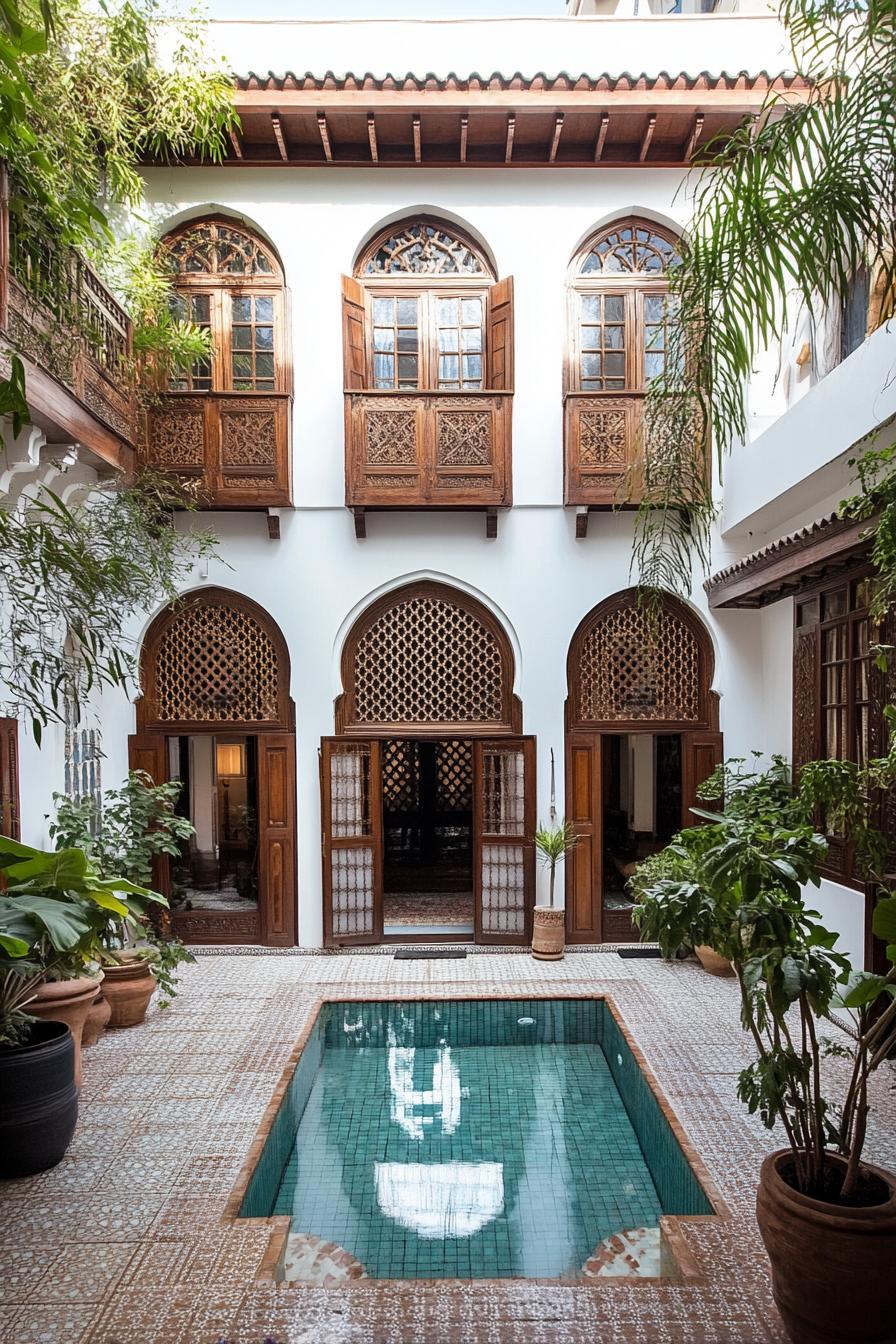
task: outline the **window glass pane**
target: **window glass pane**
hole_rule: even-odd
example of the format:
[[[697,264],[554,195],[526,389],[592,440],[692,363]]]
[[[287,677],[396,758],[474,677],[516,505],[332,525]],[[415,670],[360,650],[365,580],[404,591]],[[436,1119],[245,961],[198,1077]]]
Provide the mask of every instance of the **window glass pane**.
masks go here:
[[[797,627],[804,627],[816,623],[818,619],[818,599],[812,599],[798,605],[797,612]]]
[[[375,298],[373,302],[373,320],[376,325],[392,325],[394,322],[394,314],[395,300],[387,298]]]
[[[462,299],[461,310],[461,315],[464,325],[481,324],[482,318],[482,302],[480,298],[476,298]]]
[[[482,331],[481,327],[469,327],[462,330],[462,347],[465,351],[478,353],[482,351]]]
[[[620,295],[611,295],[605,297],[604,304],[604,313],[606,321],[619,322],[623,322],[625,315],[625,303],[624,296]]]
[[[481,295],[467,297],[437,297],[435,301],[436,339],[439,353],[438,384],[440,390],[477,390],[482,386],[483,364],[481,356],[484,346],[483,320],[484,314],[484,303]],[[455,354],[462,350],[473,356],[462,361]]]
[[[624,355],[620,353],[606,353],[604,359],[604,365],[606,374],[610,376],[623,376],[625,371]]]
[[[376,388],[389,388],[393,387],[394,371],[394,358],[390,355],[376,354],[374,358],[374,371]]]
[[[378,327],[374,329],[374,349],[386,351],[394,349],[395,343],[395,333],[393,327],[386,328]]]
[[[581,312],[583,321],[598,322],[601,317],[601,301],[599,296],[583,296]],[[608,316],[614,316],[609,311],[608,309]],[[616,300],[608,300],[608,302],[612,302]]]
[[[438,338],[439,350],[442,352],[453,352],[458,350],[459,336],[457,328],[451,328],[441,327],[438,332]]]
[[[437,301],[437,320],[439,325],[457,325],[459,318],[459,300],[456,298],[442,298]]]
[[[664,296],[655,296],[649,295],[645,297],[645,320],[649,323],[663,322],[665,314],[665,300]]]
[[[582,361],[583,376],[590,379],[601,377],[601,358],[600,354],[584,354]]]
[[[255,339],[257,348],[264,349],[273,350],[273,327],[256,327],[256,332]]]
[[[821,617],[823,621],[840,617],[846,614],[846,589],[842,588],[822,595],[822,610]]]
[[[593,295],[582,297],[582,319],[579,338],[580,352],[579,378],[581,387],[586,391],[619,390],[625,387],[626,363],[625,351],[627,343],[625,320],[625,300],[623,295]]]
[[[255,301],[255,320],[258,322],[273,322],[273,298],[269,296],[258,296]]]
[[[398,351],[406,353],[416,353],[418,349],[418,331],[414,328],[400,328],[398,331]]]
[[[663,373],[665,358],[663,354],[651,354],[646,354],[645,361],[645,377],[649,381]]]
[[[624,329],[619,326],[608,326],[604,328],[605,346],[612,349],[620,350],[624,349]]]
[[[232,345],[234,349],[242,350],[251,349],[252,345],[252,331],[250,327],[235,327],[232,333]]]
[[[405,325],[416,326],[418,321],[418,300],[415,298],[402,298],[398,300],[397,307],[397,319],[399,325]]]
[[[211,322],[210,296],[206,294],[193,294],[186,292],[171,294],[169,302],[170,310],[175,320],[191,322],[205,331],[210,330]],[[212,386],[211,363],[208,359],[195,361],[189,373],[180,375],[169,384],[171,390],[192,391],[210,391]]]
[[[439,372],[440,382],[447,382],[445,381],[457,382],[459,375],[459,363],[457,355],[448,355],[446,356],[441,356],[439,362]]]
[[[467,355],[463,357],[463,376],[465,381],[474,380],[480,380],[482,375],[482,360],[480,355]]]
[[[410,355],[400,355],[398,359],[398,374],[400,380],[404,381],[416,379],[417,369],[417,361],[416,356]]]
[[[274,357],[272,353],[266,353],[260,352],[256,354],[255,362],[256,376],[262,379],[272,379],[274,375]]]
[[[234,377],[245,378],[251,378],[252,374],[252,360],[250,355],[239,354],[235,353],[232,358]]]
[[[251,297],[243,297],[241,296],[232,298],[232,317],[234,322],[250,322],[252,319],[252,302]]]

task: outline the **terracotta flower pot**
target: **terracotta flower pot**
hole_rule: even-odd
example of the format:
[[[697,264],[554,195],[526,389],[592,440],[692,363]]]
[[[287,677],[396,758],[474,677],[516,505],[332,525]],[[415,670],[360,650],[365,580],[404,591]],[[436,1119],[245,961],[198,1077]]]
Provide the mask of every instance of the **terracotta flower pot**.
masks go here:
[[[531,950],[534,958],[544,960],[558,960],[564,957],[565,929],[565,913],[563,909],[542,905],[536,905],[534,911],[533,937]]]
[[[694,950],[703,967],[708,973],[722,977],[732,977],[735,973],[730,961],[716,952],[707,945],[697,945]]]
[[[81,1078],[81,1049],[83,1028],[90,1008],[100,989],[101,977],[79,977],[74,979],[44,982],[39,988],[35,999],[25,1006],[25,1012],[44,1021],[64,1022],[70,1028],[75,1051],[75,1085],[80,1088]]]
[[[131,1027],[143,1021],[151,998],[157,987],[157,983],[147,962],[143,958],[133,957],[119,965],[111,964],[104,967],[103,995],[110,1004],[109,1028]]]
[[[111,1007],[104,994],[100,991],[89,1009],[85,1022],[82,1037],[82,1049],[86,1049],[96,1044],[104,1033],[111,1014]]]
[[[784,1181],[780,1171],[792,1160],[789,1148],[764,1159],[757,1198],[757,1220],[771,1262],[773,1294],[790,1338],[797,1344],[846,1344],[856,1342],[881,1344],[894,1339],[893,1270],[896,1265],[896,1176],[883,1169],[863,1163],[863,1173],[881,1182],[883,1202],[865,1206],[844,1206],[809,1198]],[[843,1159],[831,1155],[829,1164],[844,1167]]]

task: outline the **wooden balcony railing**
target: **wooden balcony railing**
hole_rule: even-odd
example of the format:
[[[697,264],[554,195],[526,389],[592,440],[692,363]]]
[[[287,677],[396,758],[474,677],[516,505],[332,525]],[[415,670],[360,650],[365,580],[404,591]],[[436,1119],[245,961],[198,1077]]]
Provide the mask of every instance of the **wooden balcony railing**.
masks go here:
[[[565,500],[567,504],[595,508],[636,507],[644,497],[645,462],[655,470],[661,471],[663,462],[662,445],[652,441],[645,411],[646,401],[644,392],[570,393],[565,396],[564,422]],[[704,456],[695,424],[693,449],[695,464]]]
[[[139,456],[144,465],[196,484],[198,502],[202,507],[224,509],[268,508],[291,505],[289,435],[291,398],[286,394],[273,394],[172,392],[164,394],[148,406]]]
[[[70,249],[28,245],[10,229],[5,199],[0,193],[0,343],[21,356],[26,364],[26,391],[31,408],[49,434],[65,434],[115,465],[126,466],[137,437],[137,407],[131,379],[131,324],[123,308],[80,255]]]
[[[502,507],[511,504],[511,393],[494,391],[454,393],[367,391],[346,393],[346,504],[354,508]]]

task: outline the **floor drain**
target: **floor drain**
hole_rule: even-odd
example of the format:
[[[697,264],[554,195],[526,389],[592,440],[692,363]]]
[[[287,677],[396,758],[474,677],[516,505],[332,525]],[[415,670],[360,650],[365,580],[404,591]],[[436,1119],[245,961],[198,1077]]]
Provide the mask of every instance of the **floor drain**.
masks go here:
[[[632,946],[617,949],[619,956],[623,958],[660,958],[662,954],[659,948],[655,947],[651,947]]]
[[[467,955],[466,949],[428,949],[400,948],[394,952],[394,959],[399,960],[426,959],[465,959]]]

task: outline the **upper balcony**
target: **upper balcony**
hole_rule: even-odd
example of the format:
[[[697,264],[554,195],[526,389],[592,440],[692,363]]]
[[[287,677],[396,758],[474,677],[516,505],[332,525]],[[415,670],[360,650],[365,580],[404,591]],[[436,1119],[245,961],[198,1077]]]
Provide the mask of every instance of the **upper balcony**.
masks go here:
[[[76,443],[106,466],[128,471],[133,465],[137,431],[137,406],[130,375],[131,327],[127,314],[82,257],[71,250],[29,246],[11,220],[5,184],[0,202],[0,372],[9,372],[9,350],[21,356],[25,367],[27,397],[32,419],[46,434],[48,443]]]

